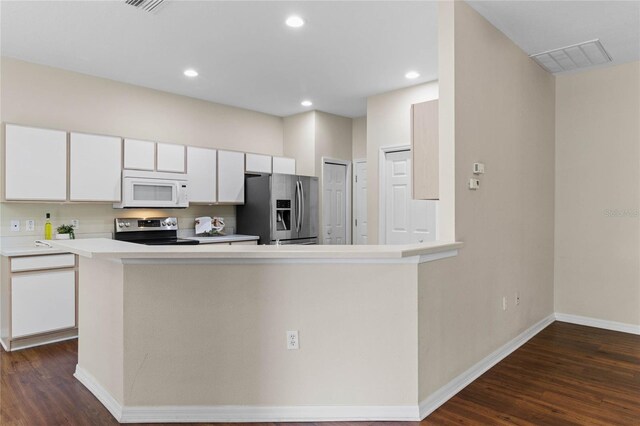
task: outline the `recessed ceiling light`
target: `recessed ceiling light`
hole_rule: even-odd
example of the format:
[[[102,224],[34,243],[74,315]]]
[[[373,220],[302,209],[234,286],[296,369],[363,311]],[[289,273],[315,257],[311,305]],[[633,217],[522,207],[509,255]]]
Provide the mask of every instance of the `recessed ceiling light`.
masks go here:
[[[285,22],[287,26],[291,27],[296,28],[302,27],[305,23],[305,22],[301,17],[297,16],[294,15],[287,18]]]
[[[415,79],[419,77],[420,75],[418,72],[414,71],[410,71],[406,73],[405,76],[408,79]]]
[[[188,69],[184,71],[184,75],[188,77],[194,77],[198,76],[198,72],[196,70],[192,69]]]
[[[303,100],[301,103],[302,106],[308,107],[313,105],[313,103],[309,100]]]

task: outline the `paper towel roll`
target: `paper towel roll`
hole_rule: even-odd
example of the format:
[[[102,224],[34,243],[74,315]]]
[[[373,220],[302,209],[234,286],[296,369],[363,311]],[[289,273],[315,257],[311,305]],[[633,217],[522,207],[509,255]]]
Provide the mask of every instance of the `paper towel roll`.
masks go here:
[[[212,218],[210,217],[198,217],[195,221],[195,234],[201,234],[210,232],[212,229]]]

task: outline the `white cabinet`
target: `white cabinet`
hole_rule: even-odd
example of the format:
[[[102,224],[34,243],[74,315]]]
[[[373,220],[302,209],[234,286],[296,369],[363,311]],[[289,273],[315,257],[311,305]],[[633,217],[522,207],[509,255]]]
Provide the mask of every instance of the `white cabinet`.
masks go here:
[[[76,302],[75,285],[75,271],[71,270],[51,271],[13,276],[11,280],[11,320],[12,338],[16,338],[76,327],[76,322],[75,306]]]
[[[189,182],[188,185],[188,196],[190,202],[209,203],[215,203],[217,200],[217,161],[216,150],[203,148],[187,147],[187,170]]]
[[[34,128],[7,124],[5,131],[5,196],[6,200],[63,201],[67,200],[67,133],[62,131]]]
[[[130,169],[154,171],[155,169],[155,142],[145,141],[130,139],[124,139],[124,169]]]
[[[265,155],[246,153],[246,162],[245,171],[248,173],[272,173],[272,156]]]
[[[112,202],[121,200],[122,141],[119,137],[104,136],[76,133],[70,133],[70,201],[105,201]]]
[[[273,163],[272,167],[273,173],[285,174],[296,175],[296,167],[295,159],[291,158],[281,157],[273,157]]]
[[[218,203],[244,204],[244,161],[245,163],[244,153],[228,151],[218,151]]]
[[[156,170],[162,172],[168,172],[185,173],[185,146],[181,145],[161,143],[157,143],[157,163]]]

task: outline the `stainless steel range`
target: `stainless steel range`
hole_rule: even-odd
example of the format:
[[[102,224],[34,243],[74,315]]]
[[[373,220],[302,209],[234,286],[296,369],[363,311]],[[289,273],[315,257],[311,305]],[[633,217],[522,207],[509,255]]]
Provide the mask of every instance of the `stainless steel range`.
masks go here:
[[[177,237],[177,218],[173,217],[166,217],[162,218],[115,218],[115,239],[117,240],[148,245],[192,245],[200,243],[197,240],[183,239]]]

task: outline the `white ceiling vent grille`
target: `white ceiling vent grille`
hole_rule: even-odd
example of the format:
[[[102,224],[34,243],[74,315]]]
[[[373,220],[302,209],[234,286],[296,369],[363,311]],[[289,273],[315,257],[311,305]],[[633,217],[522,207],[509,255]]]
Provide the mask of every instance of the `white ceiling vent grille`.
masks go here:
[[[147,12],[153,12],[166,0],[125,0],[125,3]]]
[[[595,65],[599,65],[613,61],[602,45],[598,38],[593,40],[561,48],[530,55],[536,62],[549,72],[554,73],[565,71],[570,71]]]

